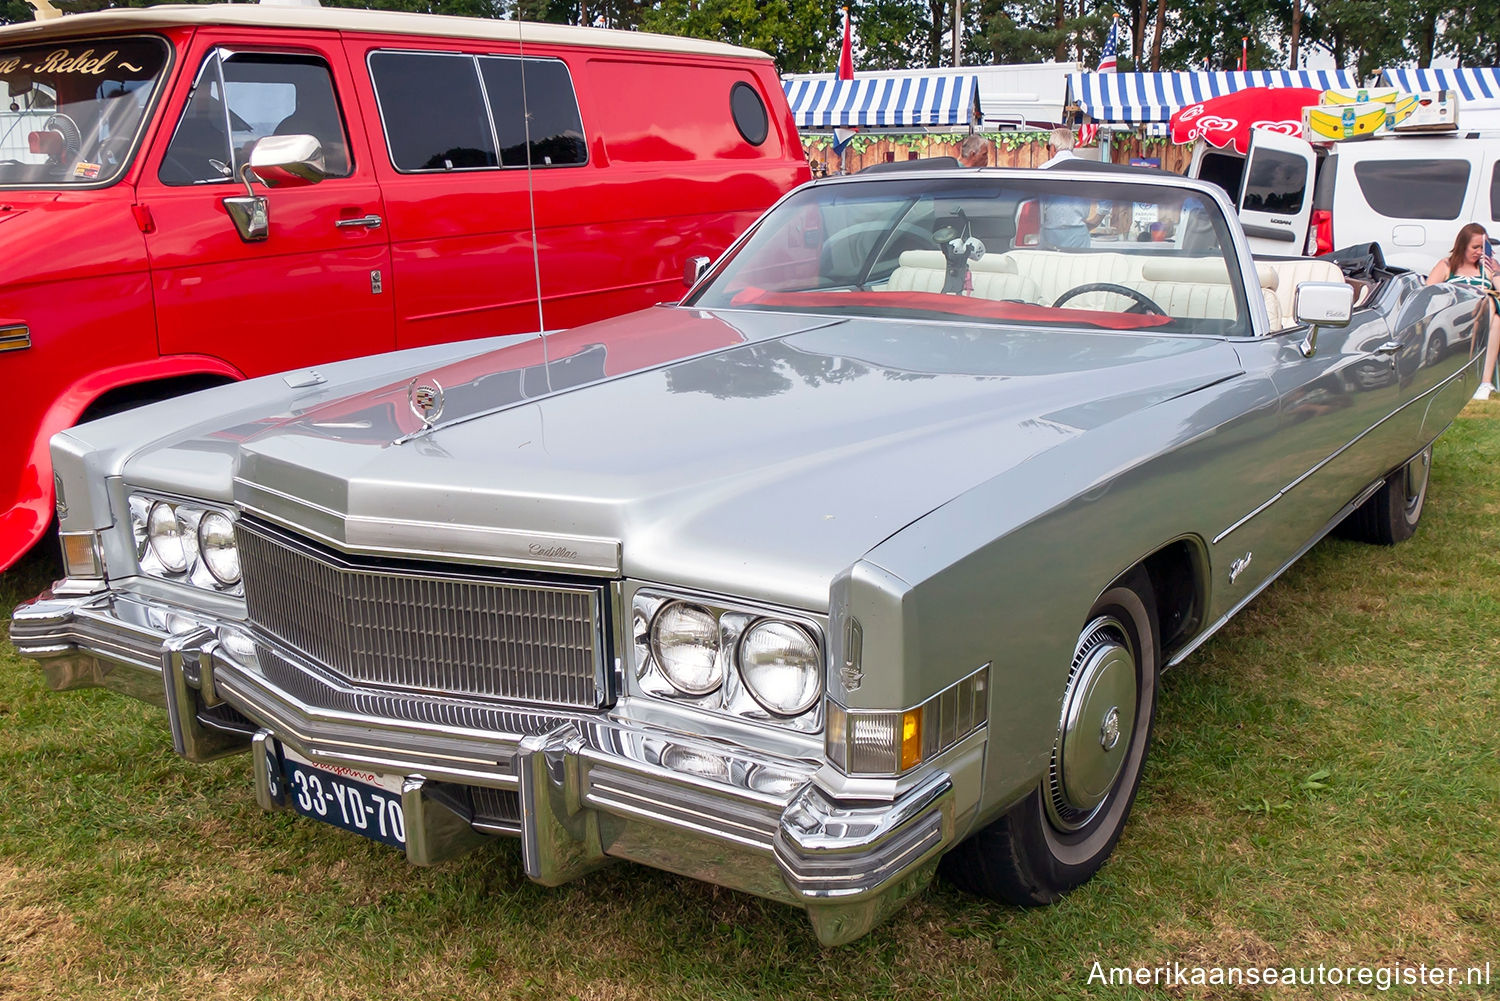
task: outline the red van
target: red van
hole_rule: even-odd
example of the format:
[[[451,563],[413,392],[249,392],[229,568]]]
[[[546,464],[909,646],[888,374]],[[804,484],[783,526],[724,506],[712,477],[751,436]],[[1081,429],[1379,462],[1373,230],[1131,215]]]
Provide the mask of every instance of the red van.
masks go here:
[[[531,23],[313,7],[217,5],[110,10],[0,28],[0,350],[0,379],[16,400],[0,439],[0,571],[42,536],[52,516],[54,493],[47,446],[51,434],[95,415],[213,384],[357,355],[456,339],[566,327],[678,297],[693,257],[714,257],[774,199],[810,176],[771,58],[757,52],[699,40]]]

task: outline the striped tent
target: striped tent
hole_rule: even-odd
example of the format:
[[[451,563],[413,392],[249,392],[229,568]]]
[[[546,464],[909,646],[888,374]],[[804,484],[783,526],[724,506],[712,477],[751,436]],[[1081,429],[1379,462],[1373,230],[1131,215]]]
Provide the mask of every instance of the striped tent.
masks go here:
[[[1396,87],[1409,93],[1417,93],[1423,91],[1448,90],[1455,91],[1463,103],[1460,108],[1473,104],[1486,104],[1500,107],[1500,69],[1458,67],[1441,69],[1390,68],[1380,70],[1378,86]]]
[[[940,126],[965,127],[980,123],[977,79],[971,74],[952,73],[923,76],[838,80],[828,73],[784,81],[784,87],[799,129],[828,129],[836,127],[893,128]]]
[[[1076,73],[1069,76],[1070,101],[1096,122],[1137,124],[1166,123],[1176,110],[1203,100],[1249,87],[1310,87],[1320,89],[1358,87],[1354,72],[1341,70],[1263,71],[1135,73]]]

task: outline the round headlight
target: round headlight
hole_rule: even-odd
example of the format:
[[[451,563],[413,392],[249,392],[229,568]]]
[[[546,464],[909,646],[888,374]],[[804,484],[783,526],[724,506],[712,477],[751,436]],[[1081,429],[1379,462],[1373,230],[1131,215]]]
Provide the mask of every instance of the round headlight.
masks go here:
[[[224,585],[232,585],[238,582],[241,575],[240,564],[235,541],[232,522],[225,514],[211,510],[200,519],[197,532],[199,549],[203,562],[215,580]]]
[[[195,539],[185,531],[173,507],[169,503],[159,501],[152,505],[147,518],[147,534],[150,547],[167,571],[178,573],[185,572],[195,557]]]
[[[722,666],[719,661],[719,628],[715,617],[705,608],[679,601],[668,604],[656,615],[651,628],[651,649],[662,674],[675,689],[687,695],[706,695],[718,689],[723,681]]]
[[[739,661],[741,675],[747,688],[759,704],[774,714],[785,716],[798,716],[814,705],[821,691],[822,666],[817,646],[806,630],[790,623],[766,619],[745,632],[741,642]]]

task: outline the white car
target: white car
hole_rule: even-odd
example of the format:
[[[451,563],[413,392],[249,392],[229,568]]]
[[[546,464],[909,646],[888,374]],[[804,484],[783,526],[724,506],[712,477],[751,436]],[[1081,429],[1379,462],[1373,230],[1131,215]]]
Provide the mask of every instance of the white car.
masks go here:
[[[1500,132],[1477,132],[1399,135],[1335,143],[1331,149],[1269,131],[1253,130],[1249,156],[1198,142],[1189,173],[1223,186],[1237,205],[1243,226],[1257,256],[1319,255],[1340,247],[1378,243],[1387,264],[1424,273],[1449,254],[1460,227],[1474,221],[1500,232]]]

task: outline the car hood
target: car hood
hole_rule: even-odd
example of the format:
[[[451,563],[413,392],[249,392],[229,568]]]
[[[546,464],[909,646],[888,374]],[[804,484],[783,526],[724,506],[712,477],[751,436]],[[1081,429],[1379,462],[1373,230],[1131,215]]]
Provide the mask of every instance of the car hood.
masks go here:
[[[1235,376],[1241,370],[1233,348],[1217,339],[908,322],[659,308],[548,339],[531,340],[280,420],[239,428],[231,449],[236,499],[246,509],[351,550],[419,555],[461,554],[469,559],[629,576],[720,589],[728,576],[742,593],[807,608],[825,604],[829,580],[892,533],[981,482],[1126,414]],[[134,482],[165,475],[202,444],[190,442],[134,458],[126,474]],[[409,403],[414,386],[441,387],[442,417],[424,433]]]

